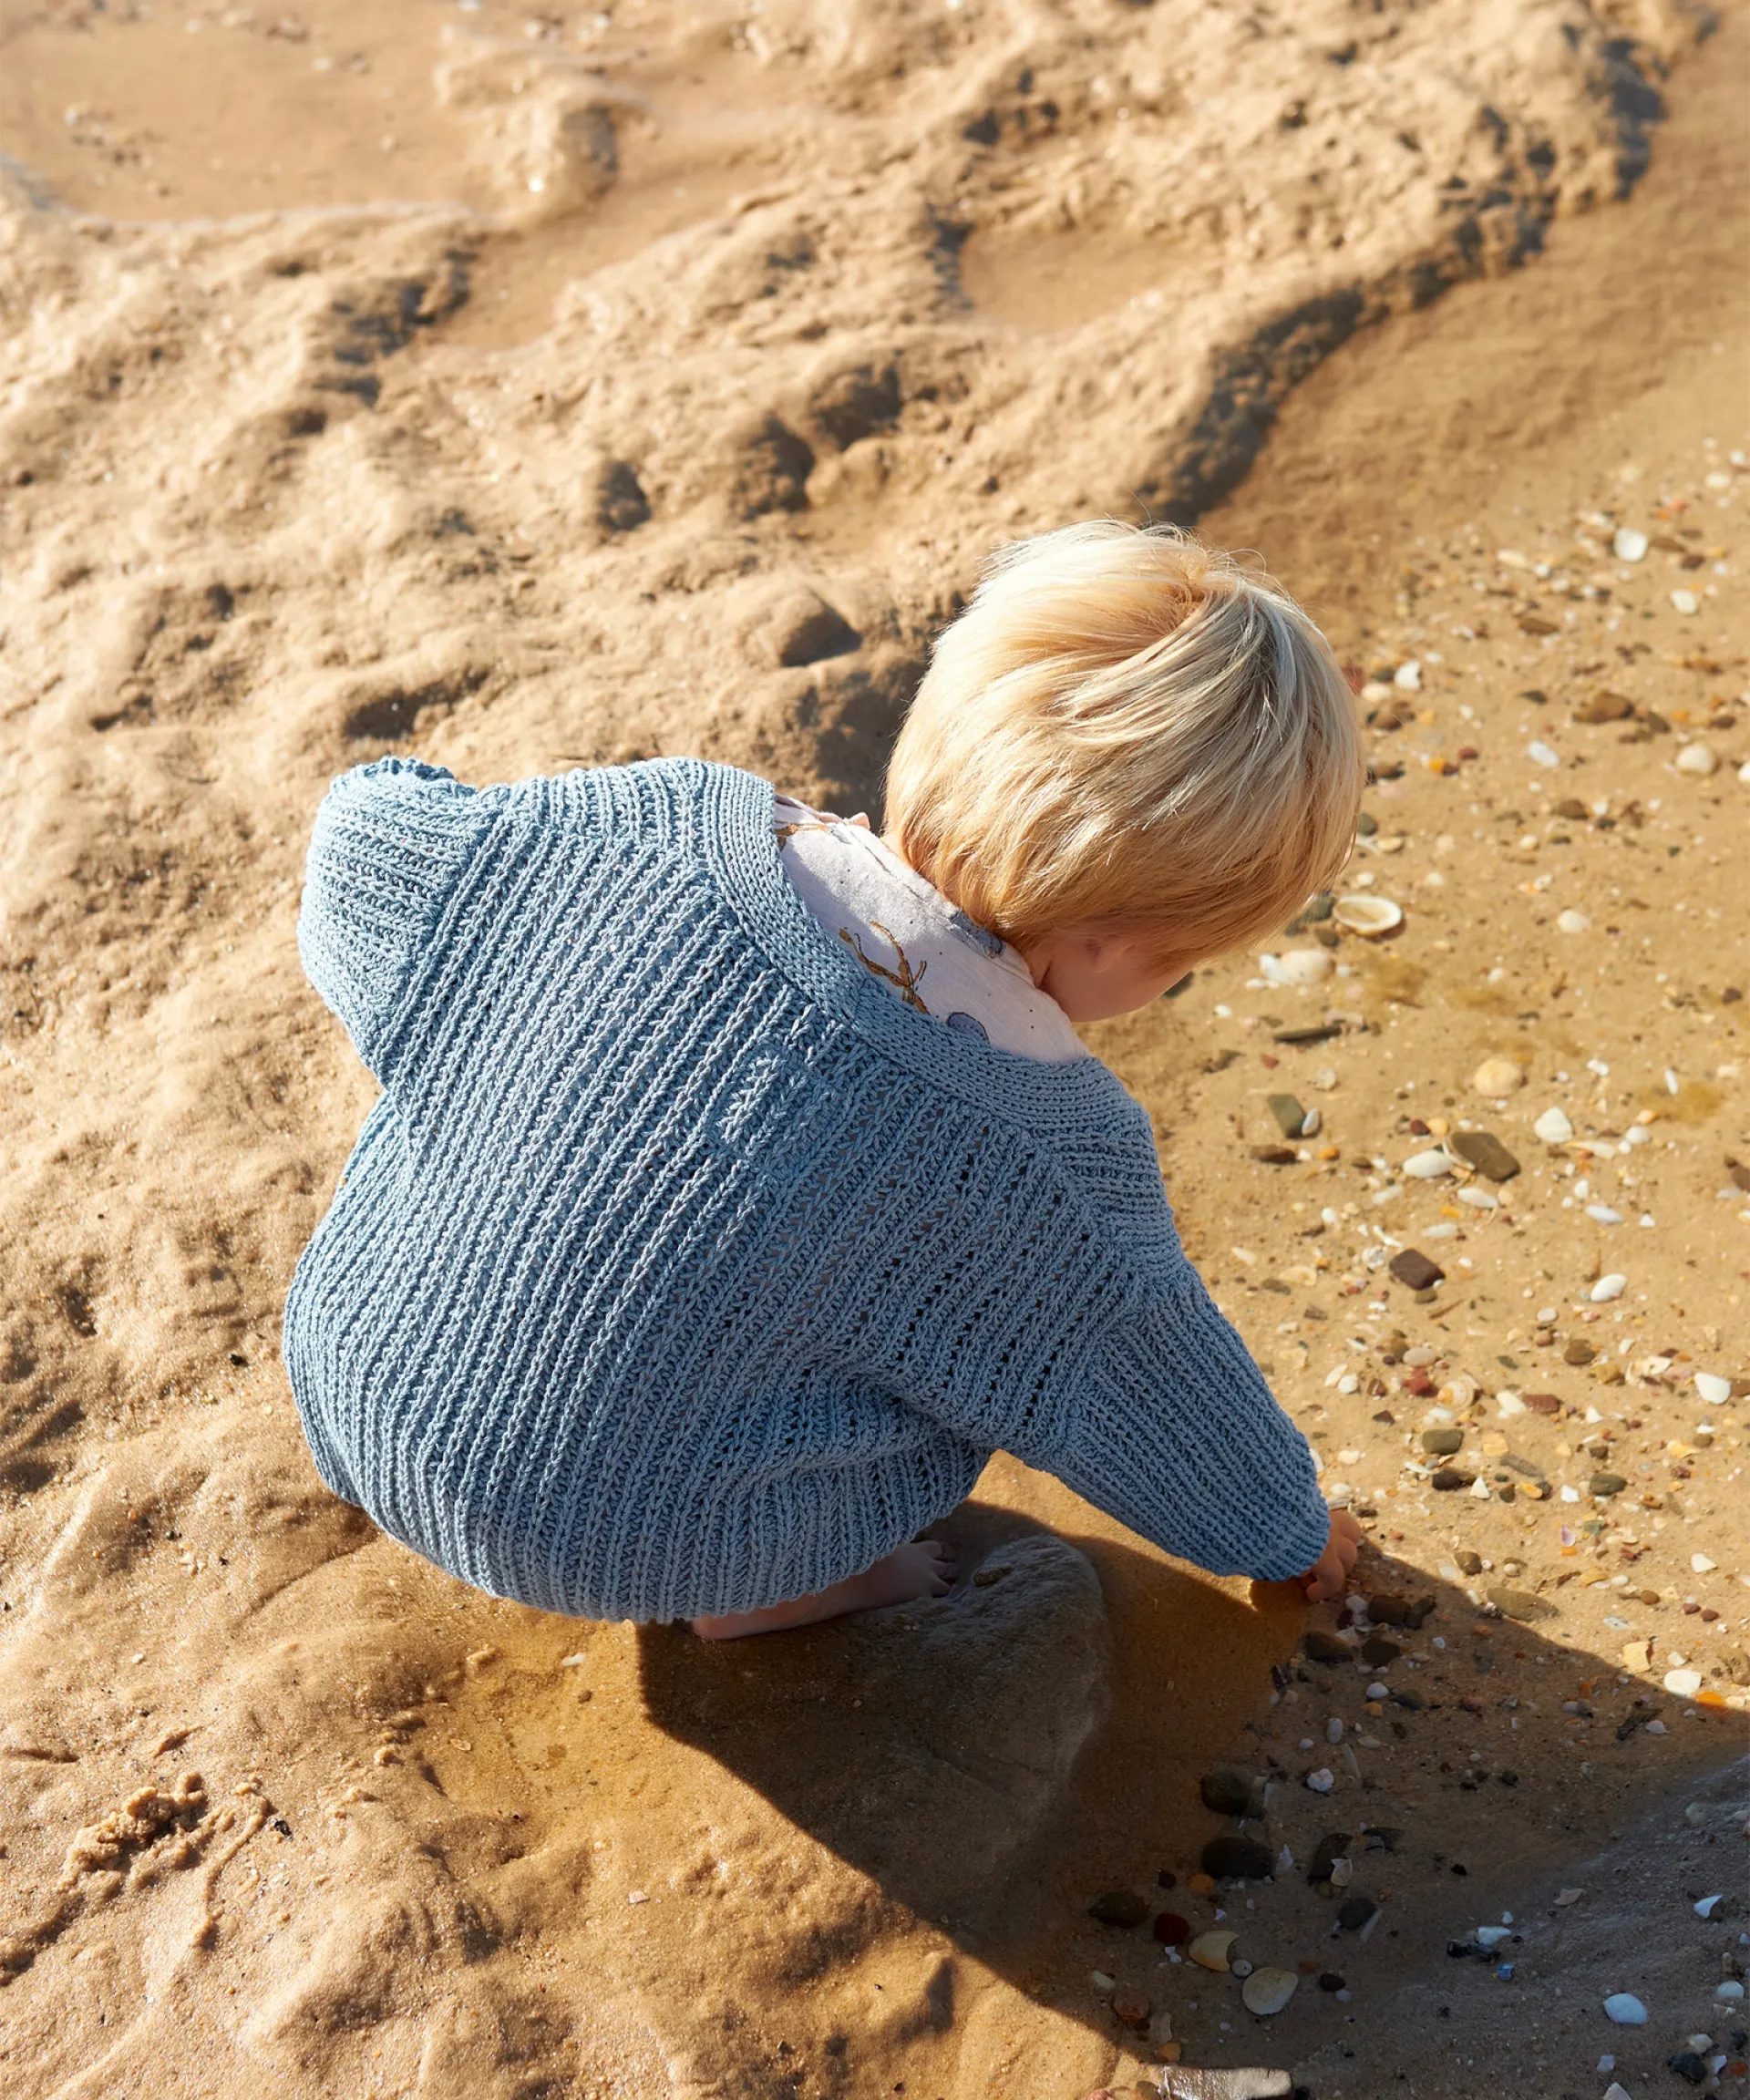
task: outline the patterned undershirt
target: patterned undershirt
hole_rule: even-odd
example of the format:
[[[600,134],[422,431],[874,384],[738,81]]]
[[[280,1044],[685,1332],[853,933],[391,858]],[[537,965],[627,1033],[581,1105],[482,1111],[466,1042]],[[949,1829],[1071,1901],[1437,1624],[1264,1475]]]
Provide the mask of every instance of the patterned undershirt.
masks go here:
[[[846,819],[810,808],[779,793],[775,807],[782,870],[810,914],[851,952],[867,970],[915,1011],[1017,1055],[1048,1062],[1066,1062],[1088,1055],[1063,1009],[1035,983],[1020,952],[966,915],[894,853],[870,828],[864,814]]]

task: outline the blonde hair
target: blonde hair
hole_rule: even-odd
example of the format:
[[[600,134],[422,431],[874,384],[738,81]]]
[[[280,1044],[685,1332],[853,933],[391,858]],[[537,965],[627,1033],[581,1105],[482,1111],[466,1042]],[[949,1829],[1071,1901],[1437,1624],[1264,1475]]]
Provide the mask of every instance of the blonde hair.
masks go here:
[[[1082,921],[1143,931],[1164,955],[1212,954],[1276,929],[1343,867],[1352,847],[1365,769],[1349,685],[1317,627],[1272,580],[1174,529],[1101,520],[1073,525],[1004,547],[992,559],[967,610],[941,635],[887,769],[885,826],[910,864],[973,919],[1018,946]]]

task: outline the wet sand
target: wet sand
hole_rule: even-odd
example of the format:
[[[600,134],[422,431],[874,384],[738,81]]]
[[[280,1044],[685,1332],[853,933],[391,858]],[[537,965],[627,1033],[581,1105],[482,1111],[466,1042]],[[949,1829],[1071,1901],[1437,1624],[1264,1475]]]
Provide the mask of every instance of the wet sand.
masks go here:
[[[1278,2066],[1318,2098],[1656,2092],[1693,2032],[1741,2072],[1714,1986],[1744,1949],[1742,1816],[1703,1815],[1691,1860],[1650,1806],[1731,1799],[1750,1678],[1742,1465],[1750,1247],[1741,886],[1750,746],[1743,591],[1745,21],[1644,8],[1620,46],[1566,7],[1389,8],[1364,33],[1334,5],[1264,32],[1189,5],[1017,26],[976,9],[522,15],[383,6],[258,16],[0,9],[0,270],[7,382],[0,414],[0,2066],[28,2095],[733,2093],[1075,2095],[1192,2066]],[[1274,945],[1331,962],[1305,989],[1243,955],[1094,1041],[1150,1108],[1186,1241],[1370,1532],[1360,1581],[1395,1658],[1314,1661],[1299,1604],[1171,1564],[1050,1482],[999,1458],[955,1529],[983,1577],[939,1607],[709,1652],[672,1631],[569,1624],[466,1593],[324,1496],[307,1461],[275,1353],[283,1292],[371,1094],[301,976],[291,941],[304,835],[326,778],[361,757],[413,749],[479,781],[662,750],[728,757],[818,800],[878,812],[880,758],[935,628],[993,542],[1086,511],[1147,508],[1262,552],[1354,664],[1378,780],[1346,893],[1395,900],[1404,924],[1377,942],[1315,920]],[[1199,1892],[1202,1776],[1231,1764],[1269,1783],[1273,1881]],[[1154,1936],[1164,1910],[1302,1980],[1270,2019]],[[786,669],[784,636],[824,596],[863,637],[851,655]],[[1470,1127],[1502,1141],[1518,1173],[1402,1171]],[[1526,1931],[1491,1961],[1446,1953],[1507,1910]],[[1406,1248],[1446,1270],[1428,1297],[1391,1276]],[[1320,1838],[1341,1833],[1348,1880],[1306,1879]],[[1320,1110],[1318,1130],[1287,1139],[1270,1096]],[[1146,1899],[1139,1927],[1088,1917],[1116,1890]],[[1646,2028],[1611,2028],[1601,1997],[1642,1994]],[[1506,1096],[1471,1084],[1491,1058],[1525,1075]]]

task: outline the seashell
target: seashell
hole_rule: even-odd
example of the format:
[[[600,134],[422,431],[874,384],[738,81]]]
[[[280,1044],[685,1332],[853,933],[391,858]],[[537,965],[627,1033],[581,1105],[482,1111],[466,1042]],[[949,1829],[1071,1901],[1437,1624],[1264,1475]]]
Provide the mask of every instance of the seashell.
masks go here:
[[[1323,948],[1292,950],[1282,955],[1265,952],[1260,956],[1261,973],[1268,983],[1278,985],[1312,985],[1330,976],[1335,965],[1331,952]]]
[[[1417,1179],[1433,1179],[1452,1173],[1456,1161],[1444,1150],[1430,1149],[1413,1155],[1404,1162],[1402,1172]]]
[[[1494,1098],[1503,1098],[1518,1090],[1526,1082],[1524,1069],[1510,1059],[1497,1056],[1489,1058],[1477,1067],[1472,1077],[1471,1085],[1475,1091]]]
[[[1644,2025],[1648,2018],[1647,2009],[1641,2001],[1631,1993],[1618,1992],[1607,1997],[1603,2002],[1603,2010],[1613,2023],[1626,2025]]]
[[[1499,1200],[1492,1192],[1472,1185],[1463,1188],[1457,1192],[1458,1200],[1474,1209],[1490,1211],[1500,1209]]]
[[[1418,692],[1422,689],[1422,677],[1421,664],[1418,659],[1409,659],[1396,667],[1392,681],[1394,686],[1401,691]]]
[[[1589,1295],[1591,1303],[1600,1303],[1611,1302],[1621,1297],[1626,1289],[1627,1277],[1620,1272],[1602,1275],[1592,1286]]]
[[[1254,1970],[1244,1981],[1240,1996],[1247,2010],[1259,2016],[1268,2016],[1279,2012],[1287,2005],[1298,1987],[1299,1978],[1296,1972],[1275,1967],[1261,1967]]]
[[[1346,931],[1370,938],[1375,938],[1393,931],[1404,922],[1403,909],[1390,899],[1373,895],[1353,894],[1338,897],[1332,915],[1336,923]]]
[[[1560,913],[1556,921],[1556,925],[1560,932],[1570,934],[1578,934],[1590,931],[1591,921],[1588,914],[1577,909],[1568,908]]]
[[[1616,558],[1626,562],[1638,562],[1646,555],[1650,542],[1647,535],[1633,528],[1624,527],[1618,529],[1612,541],[1612,551]]]
[[[1552,1107],[1540,1114],[1532,1126],[1534,1134],[1545,1143],[1554,1145],[1566,1144],[1574,1137],[1573,1127],[1567,1114],[1559,1107]]]
[[[1693,1384],[1698,1394],[1704,1403],[1711,1405],[1720,1405],[1730,1399],[1732,1391],[1732,1381],[1716,1374],[1697,1371],[1693,1377]]]
[[[1210,1971],[1224,1973],[1231,1971],[1228,1952],[1239,1936],[1233,1931],[1215,1930],[1202,1933],[1191,1941],[1187,1951],[1189,1960]]]
[[[1674,764],[1678,770],[1686,774],[1703,777],[1710,777],[1717,768],[1718,759],[1711,746],[1702,742],[1695,742],[1683,747],[1676,755]]]

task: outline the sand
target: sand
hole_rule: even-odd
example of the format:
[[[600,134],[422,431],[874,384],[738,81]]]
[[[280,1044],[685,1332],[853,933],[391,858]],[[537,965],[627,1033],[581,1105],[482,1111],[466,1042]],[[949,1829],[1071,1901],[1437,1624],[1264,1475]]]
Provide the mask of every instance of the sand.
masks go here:
[[[1745,1931],[1740,1756],[1749,1675],[1742,1463],[1750,1251],[1742,880],[1745,810],[1744,14],[1674,5],[950,6],[615,7],[575,17],[376,5],[194,13],[0,5],[0,2077],[23,2095],[905,2095],[1036,2100],[1251,2065],[1318,2096],[1573,2095],[1676,2088],[1664,2059],[1704,2026],[1735,2063],[1714,1988]],[[710,1652],[678,1632],[559,1621],[463,1591],[321,1490],[276,1358],[279,1305],[372,1092],[293,951],[302,841],[326,779],[364,757],[414,749],[479,782],[664,750],[734,759],[811,798],[878,816],[881,757],[934,633],[1003,537],[1104,510],[1176,516],[1268,559],[1354,663],[1379,775],[1352,882],[1405,908],[1394,938],[1341,937],[1320,984],[1276,986],[1254,952],[1199,972],[1185,994],[1091,1036],[1150,1109],[1186,1240],[1370,1533],[1357,1593],[1435,1605],[1378,1668],[1308,1659],[1298,1602],[1170,1563],[1050,1481],[999,1458],[954,1526],[972,1580],[943,1603]],[[1295,1861],[1271,1882],[1199,1895],[1200,1775],[1229,1763],[1275,1780],[1263,1835]],[[1241,1933],[1234,1955],[1311,1973],[1279,2015],[1087,1907],[1115,1889]],[[1493,1132],[1522,1172],[1404,1177],[1443,1124]],[[1526,1929],[1510,1982],[1444,1951],[1507,1910]],[[1418,1471],[1426,1426],[1464,1431],[1450,1491]],[[1344,1891],[1304,1879],[1322,1835],[1352,1839]],[[1383,1264],[1409,1247],[1447,1271],[1420,1299]],[[1320,1108],[1317,1133],[1284,1143],[1269,1095]],[[1618,1988],[1647,1999],[1646,2029],[1612,2029],[1599,2007]],[[1491,1057],[1527,1076],[1499,1102],[1469,1084]],[[1356,1891],[1381,1909],[1365,1942],[1333,1921]]]

